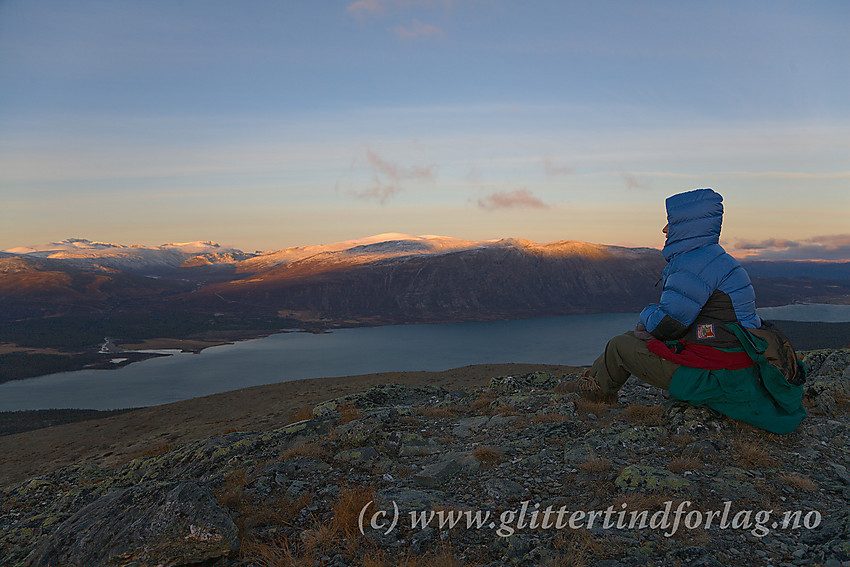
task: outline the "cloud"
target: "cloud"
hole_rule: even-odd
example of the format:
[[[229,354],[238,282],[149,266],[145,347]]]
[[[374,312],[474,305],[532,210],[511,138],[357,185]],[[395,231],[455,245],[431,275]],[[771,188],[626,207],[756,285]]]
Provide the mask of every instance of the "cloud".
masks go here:
[[[573,168],[565,166],[555,166],[550,158],[544,156],[544,165],[546,177],[550,179],[561,176],[566,176],[574,174]]]
[[[757,250],[769,248],[774,249],[783,249],[796,248],[800,246],[800,243],[795,241],[772,238],[765,240],[756,242],[746,241],[741,241],[736,245],[736,249],[747,250]]]
[[[348,5],[346,11],[358,18],[362,18],[368,15],[374,15],[382,13],[384,8],[385,3],[379,0],[358,0]]]
[[[528,208],[547,209],[549,206],[531,193],[528,189],[521,189],[514,191],[495,192],[482,199],[478,199],[478,206],[483,209],[492,211],[502,209]]]
[[[372,186],[362,190],[351,190],[347,192],[356,198],[364,200],[375,200],[384,205],[389,198],[403,191],[403,181],[433,181],[436,177],[436,165],[403,167],[388,161],[372,150],[367,150],[366,155],[372,171]]]
[[[620,170],[620,175],[624,180],[628,189],[650,189],[649,184],[639,181],[637,177],[633,174],[622,170]]]
[[[846,171],[816,173],[806,172],[780,171],[731,171],[727,172],[719,172],[720,175],[727,175],[747,179],[768,179],[791,180],[825,180],[850,179],[850,172]]]
[[[356,0],[347,6],[346,11],[359,19],[369,16],[379,17],[384,15],[387,11],[392,10],[418,8],[423,8],[442,7],[447,10],[453,7],[455,0]]]
[[[395,182],[403,180],[434,180],[436,176],[435,171],[436,165],[422,166],[415,166],[405,169],[387,161],[382,158],[375,152],[371,150],[367,150],[367,157],[373,169],[373,174],[375,178],[383,177]]]
[[[734,245],[733,254],[738,257],[750,260],[817,260],[850,261],[850,234],[841,234],[839,235],[830,235],[818,236],[798,241],[773,238],[755,242],[749,241],[740,241]]]
[[[399,25],[393,28],[393,30],[397,37],[404,39],[415,39],[431,37],[444,37],[443,31],[439,28],[430,24],[425,24],[414,18],[413,23],[408,26]]]
[[[353,190],[349,191],[349,194],[358,199],[369,201],[377,201],[383,205],[391,197],[401,192],[402,188],[396,185],[379,184],[363,190]]]

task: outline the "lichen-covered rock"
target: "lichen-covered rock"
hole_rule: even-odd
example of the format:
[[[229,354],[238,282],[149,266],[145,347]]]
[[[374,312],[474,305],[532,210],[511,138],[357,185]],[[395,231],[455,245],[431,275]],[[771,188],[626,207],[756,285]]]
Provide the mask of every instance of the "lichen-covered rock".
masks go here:
[[[345,450],[340,452],[335,455],[334,460],[360,467],[366,467],[372,464],[380,458],[379,454],[372,446],[362,447]]]
[[[535,390],[551,390],[555,388],[562,379],[547,372],[538,371],[532,373],[520,376],[504,376],[491,379],[488,385],[487,389],[500,394],[508,392]]]
[[[804,358],[804,363],[811,364],[804,388],[807,396],[812,399],[813,412],[833,417],[838,409],[839,400],[846,400],[850,395],[850,349],[830,351],[809,351]]]
[[[627,444],[655,440],[667,435],[666,428],[655,426],[636,426],[617,434],[612,438],[615,442]]]
[[[357,447],[368,444],[378,444],[387,438],[387,434],[384,421],[378,415],[369,415],[360,419],[354,420],[339,426],[335,429],[335,433],[342,443],[348,446]]]
[[[345,396],[324,402],[313,409],[313,416],[320,418],[339,418],[339,408],[348,405],[363,409],[378,408],[409,407],[427,404],[435,405],[444,401],[447,396],[451,396],[450,392],[443,388],[430,385],[414,386],[409,386],[397,384],[386,384],[372,387],[362,392]]]
[[[24,564],[28,567],[60,565],[95,567],[110,565],[129,565],[140,567],[195,565],[235,553],[239,548],[237,528],[226,512],[218,505],[209,491],[191,482],[165,484],[149,483],[113,490],[82,509],[66,520],[31,553]]]
[[[691,483],[686,479],[669,471],[653,467],[636,465],[629,465],[622,470],[615,480],[615,486],[626,491],[632,490],[644,492],[671,490],[678,490],[688,487]]]

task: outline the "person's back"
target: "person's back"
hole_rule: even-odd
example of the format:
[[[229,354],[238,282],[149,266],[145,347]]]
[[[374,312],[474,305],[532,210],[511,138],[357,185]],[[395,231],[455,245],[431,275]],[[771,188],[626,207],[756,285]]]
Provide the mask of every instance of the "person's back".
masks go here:
[[[662,277],[664,283],[660,301],[645,308],[634,331],[613,337],[606,346],[605,351],[568,389],[613,396],[632,374],[652,385],[668,390],[673,398],[714,409],[730,417],[779,433],[792,432],[806,415],[802,405],[802,389],[799,384],[788,382],[779,370],[767,363],[764,353],[767,344],[747,331],[762,328],[762,323],[755,310],[755,294],[746,270],[718,244],[723,212],[722,197],[711,189],[700,189],[675,195],[667,199],[668,225],[663,228],[668,237],[663,252],[668,262]]]

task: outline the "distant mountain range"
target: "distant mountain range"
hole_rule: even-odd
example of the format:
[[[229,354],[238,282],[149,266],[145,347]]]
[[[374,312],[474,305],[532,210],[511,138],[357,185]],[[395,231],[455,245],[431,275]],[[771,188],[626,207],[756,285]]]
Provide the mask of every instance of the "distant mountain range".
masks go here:
[[[143,327],[149,324],[151,332],[233,326],[238,319],[249,328],[275,328],[285,324],[324,326],[507,319],[566,314],[639,311],[646,303],[657,300],[661,288],[657,284],[665,263],[659,249],[607,246],[569,240],[544,244],[514,239],[471,241],[446,237],[383,234],[357,240],[252,253],[222,247],[211,241],[165,244],[157,247],[135,246],[75,239],[40,246],[13,248],[0,253],[0,331],[20,339],[18,330],[35,324],[44,332],[48,319],[55,329],[59,319],[84,321],[92,336],[133,327],[135,336],[145,334]],[[850,297],[850,264],[838,264],[805,268],[799,263],[750,263],[760,307],[809,300],[830,301]],[[821,273],[832,279],[816,278]]]

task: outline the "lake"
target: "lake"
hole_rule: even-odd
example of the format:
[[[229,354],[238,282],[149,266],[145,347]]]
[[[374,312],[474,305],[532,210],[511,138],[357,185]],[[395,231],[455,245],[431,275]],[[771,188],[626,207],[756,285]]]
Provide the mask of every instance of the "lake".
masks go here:
[[[588,365],[599,355],[610,337],[633,328],[638,314],[595,314],[496,322],[385,326],[337,330],[322,334],[291,332],[207,349],[198,354],[181,353],[136,363],[114,370],[86,370],[61,373],[0,384],[0,411],[54,408],[112,409],[163,404],[195,397],[253,386],[299,379],[363,374],[390,371],[438,371],[472,364],[493,363],[530,363]],[[850,306],[788,306],[758,310],[767,319],[850,321]]]

